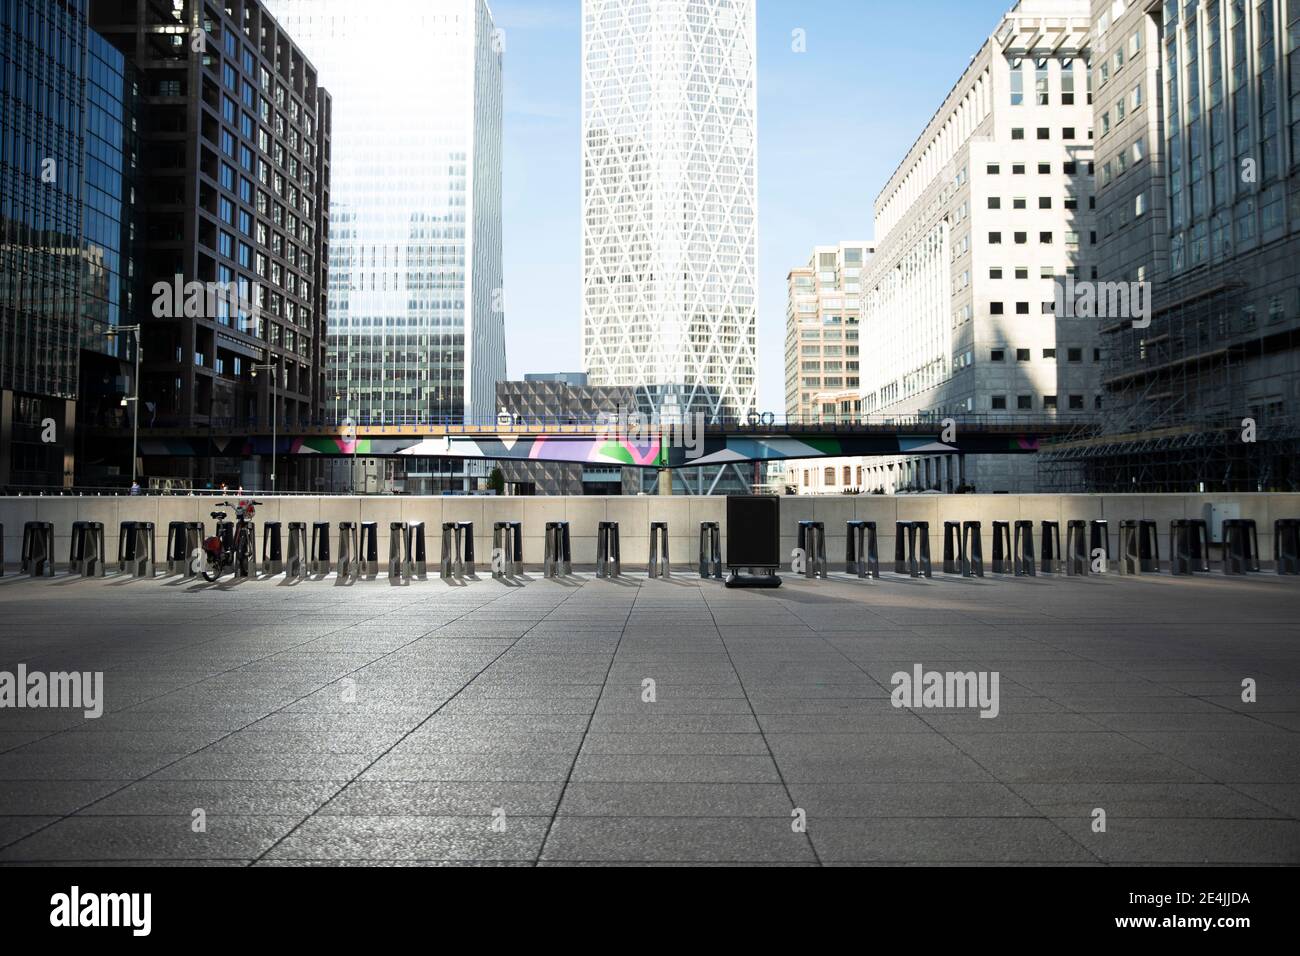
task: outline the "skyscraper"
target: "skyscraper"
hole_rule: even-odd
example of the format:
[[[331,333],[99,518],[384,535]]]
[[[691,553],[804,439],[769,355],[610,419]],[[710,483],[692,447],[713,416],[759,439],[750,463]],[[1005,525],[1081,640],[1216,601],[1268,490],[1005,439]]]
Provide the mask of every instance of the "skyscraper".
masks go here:
[[[502,125],[502,43],[485,0],[386,0],[381,9],[355,0],[269,0],[273,11],[318,66],[323,82],[336,90],[329,304],[329,376],[326,386],[327,408],[334,418],[383,423],[494,418],[495,382],[505,378],[501,213]]]
[[[708,418],[743,415],[755,408],[757,177],[755,0],[583,0],[583,356],[593,386],[633,386],[642,408],[668,418],[702,411]]]

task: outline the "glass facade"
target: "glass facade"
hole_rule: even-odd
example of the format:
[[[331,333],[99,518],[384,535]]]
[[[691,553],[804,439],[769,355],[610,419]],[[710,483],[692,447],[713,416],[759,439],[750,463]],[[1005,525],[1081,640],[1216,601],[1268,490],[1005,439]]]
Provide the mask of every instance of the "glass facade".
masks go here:
[[[274,0],[268,5],[317,65],[323,83],[335,91],[334,114],[338,135],[333,157],[327,410],[336,419],[351,417],[362,423],[400,423],[441,420],[495,420],[495,383],[505,378],[501,216],[502,118],[501,41],[484,0],[395,0],[384,6],[383,17],[354,0]]]
[[[1170,267],[1174,275],[1254,249],[1284,233],[1288,217],[1288,170],[1293,163],[1300,132],[1300,72],[1292,63],[1300,37],[1300,3],[1291,0],[1167,0],[1164,7],[1165,114],[1169,169]]]
[[[129,93],[124,56],[94,31],[88,31],[86,49],[85,116],[85,200],[83,218],[85,253],[81,340],[83,348],[131,358],[132,337],[105,335],[110,328],[125,324],[135,302],[130,282],[135,269],[130,254],[131,228],[127,211],[134,197],[134,187],[128,184],[128,175],[134,171],[135,155],[128,142],[131,121],[127,107]]]
[[[77,382],[79,292],[82,278],[82,169],[83,71],[85,66],[86,18],[85,2],[50,2],[46,0],[0,0],[0,388],[47,398],[75,399]]]

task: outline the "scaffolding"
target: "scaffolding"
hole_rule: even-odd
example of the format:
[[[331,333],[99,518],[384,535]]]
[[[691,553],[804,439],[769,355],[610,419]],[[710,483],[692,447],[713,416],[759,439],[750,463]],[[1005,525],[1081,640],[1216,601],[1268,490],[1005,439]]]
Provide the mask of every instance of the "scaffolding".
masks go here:
[[[1251,288],[1234,259],[1158,288],[1150,325],[1136,328],[1132,319],[1116,320],[1101,329],[1104,395],[1102,420],[1083,426],[1046,447],[1038,459],[1040,487],[1055,492],[1192,492],[1300,490],[1300,420],[1287,396],[1252,396],[1251,384],[1267,363],[1281,356],[1292,364],[1289,382],[1293,382],[1300,330],[1294,292],[1270,298],[1263,316],[1248,294]]]

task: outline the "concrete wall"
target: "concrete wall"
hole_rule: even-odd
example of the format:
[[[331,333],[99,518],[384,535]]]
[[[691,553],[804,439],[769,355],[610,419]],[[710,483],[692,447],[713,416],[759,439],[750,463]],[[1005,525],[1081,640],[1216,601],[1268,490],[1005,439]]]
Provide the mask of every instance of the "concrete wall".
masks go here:
[[[381,567],[387,556],[390,521],[425,521],[430,563],[437,561],[442,521],[474,521],[476,556],[481,568],[489,567],[493,522],[510,519],[523,522],[525,563],[539,565],[543,557],[543,534],[546,521],[570,521],[574,563],[595,564],[597,522],[607,520],[620,522],[623,563],[628,566],[645,566],[648,553],[648,529],[651,521],[669,522],[671,556],[679,568],[696,561],[700,521],[719,521],[726,555],[726,501],[722,497],[637,497],[266,497],[255,518],[259,525],[269,520],[308,522],[326,520],[336,527],[339,521],[377,521]],[[991,553],[991,523],[995,520],[1060,520],[1063,534],[1066,520],[1104,518],[1110,522],[1113,555],[1118,555],[1118,524],[1120,520],[1148,518],[1160,523],[1162,559],[1168,560],[1168,526],[1170,519],[1202,517],[1206,504],[1237,505],[1241,517],[1257,521],[1262,554],[1271,559],[1273,523],[1277,518],[1300,518],[1300,494],[1227,494],[1223,495],[975,495],[783,497],[781,502],[782,546],[786,556],[795,547],[797,522],[805,519],[825,522],[828,559],[840,563],[845,551],[846,520],[877,521],[882,561],[892,558],[896,520],[929,520],[934,561],[942,556],[943,521],[982,521],[986,560]],[[155,522],[159,560],[163,560],[169,521],[205,521],[211,534],[214,497],[23,497],[0,499],[6,563],[14,567],[19,559],[24,522],[33,519],[55,524],[56,554],[61,567],[67,562],[72,522],[79,520],[103,521],[110,555],[115,555],[118,525],[123,519]]]

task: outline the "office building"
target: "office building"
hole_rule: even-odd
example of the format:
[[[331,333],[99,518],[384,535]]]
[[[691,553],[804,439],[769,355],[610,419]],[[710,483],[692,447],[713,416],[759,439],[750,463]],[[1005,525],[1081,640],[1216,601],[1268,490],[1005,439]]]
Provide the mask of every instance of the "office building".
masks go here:
[[[1103,325],[1105,413],[1101,429],[1072,436],[1041,457],[1051,487],[1064,490],[1137,491],[1296,490],[1300,485],[1300,142],[1300,3],[1295,0],[1205,0],[1126,2],[1093,3],[1097,55],[1093,64],[1099,152],[1098,213],[1102,242],[1101,279],[1114,282],[1150,281],[1155,305],[1147,315],[1122,317]]]
[[[583,229],[583,361],[594,386],[632,386],[643,410],[669,422],[700,412],[709,420],[744,417],[755,408],[757,185],[755,0],[699,0],[665,3],[654,0],[584,0],[582,89]]]
[[[135,190],[135,300],[130,322],[142,324],[141,424],[190,428],[265,425],[274,417],[281,427],[320,420],[324,407],[324,338],[329,220],[330,100],[308,58],[259,0],[226,0],[222,5],[192,0],[94,0],[90,24],[123,54],[138,78],[140,160]],[[214,442],[207,459],[168,458],[165,442],[141,448],[146,474],[268,487],[265,463],[220,456],[221,442]],[[280,477],[279,488],[313,484],[305,462],[297,461]]]
[[[862,415],[937,422],[975,417],[1030,424],[1044,420],[1095,421],[1100,397],[1097,321],[1055,315],[1056,284],[1066,276],[1077,282],[1093,279],[1095,247],[1091,86],[1087,64],[1091,24],[1088,0],[1021,0],[984,43],[880,193],[875,204],[876,250],[862,278],[861,341]],[[972,486],[986,492],[1035,490],[1037,478],[1032,456],[961,456],[954,454],[872,461],[863,486],[891,491],[956,490]]]
[[[333,417],[368,423],[493,420],[496,382],[505,378],[501,213],[502,127],[502,43],[484,0],[395,0],[378,9],[348,0],[272,0],[271,6],[311,56],[334,93],[335,136],[331,262],[329,407]]]
[[[785,362],[786,414],[791,422],[854,421],[861,415],[860,378],[860,307],[864,266],[874,253],[874,243],[849,242],[815,248],[808,264],[789,272]]]
[[[32,490],[118,480],[130,464],[120,445],[108,455],[86,435],[86,426],[121,420],[121,395],[132,386],[126,375],[135,354],[129,338],[107,334],[131,309],[128,278],[133,268],[129,245],[130,167],[134,166],[128,103],[133,92],[123,57],[88,26],[86,0],[6,0],[0,4],[0,274],[0,478],[0,487]]]

